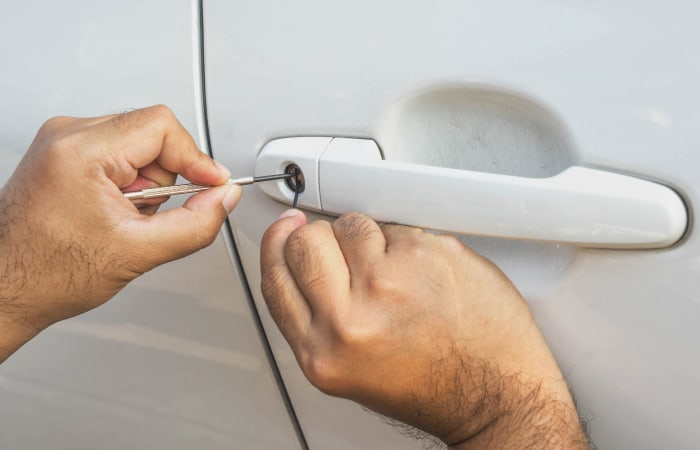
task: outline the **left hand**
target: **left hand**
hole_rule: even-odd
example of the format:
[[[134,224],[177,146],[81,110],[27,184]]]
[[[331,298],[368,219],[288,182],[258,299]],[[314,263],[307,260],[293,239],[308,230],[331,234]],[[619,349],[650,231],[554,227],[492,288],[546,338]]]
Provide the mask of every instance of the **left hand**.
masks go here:
[[[497,267],[452,236],[427,233],[420,229],[391,224],[379,225],[367,216],[354,213],[344,215],[331,224],[322,220],[308,224],[303,213],[290,209],[266,231],[261,244],[262,291],[271,315],[290,345],[301,368],[310,382],[326,393],[351,399],[373,410],[428,432],[454,448],[495,448],[588,449],[565,380],[522,296]]]
[[[239,186],[222,186],[194,195],[181,207],[157,213],[158,206],[168,198],[153,199],[135,204],[123,197],[123,191],[173,184],[178,174],[195,183],[217,186],[226,182],[231,174],[198,149],[191,137],[167,107],[156,106],[119,115],[84,119],[60,117],[49,120],[43,125],[17,169],[0,195],[0,361],[35,334],[52,323],[81,313],[104,303],[134,278],[162,263],[187,255],[212,243],[223,222],[240,198],[241,191]]]

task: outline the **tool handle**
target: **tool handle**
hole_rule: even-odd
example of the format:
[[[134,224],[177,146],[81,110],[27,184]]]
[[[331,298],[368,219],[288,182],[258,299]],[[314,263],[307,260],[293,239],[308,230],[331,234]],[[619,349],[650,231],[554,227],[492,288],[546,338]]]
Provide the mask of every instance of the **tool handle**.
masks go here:
[[[125,198],[132,200],[143,199],[199,192],[215,187],[215,186],[202,185],[190,183],[177,185],[143,189],[143,190],[124,193]],[[234,179],[230,179],[224,184],[229,185],[237,184],[241,186],[251,184],[255,182],[276,180],[293,177],[295,173],[286,173],[256,177],[245,177]]]
[[[189,184],[185,184],[153,188],[149,188],[133,192],[129,192],[124,194],[127,199],[146,199],[181,194],[198,192],[209,189],[213,186],[200,185],[191,183]]]

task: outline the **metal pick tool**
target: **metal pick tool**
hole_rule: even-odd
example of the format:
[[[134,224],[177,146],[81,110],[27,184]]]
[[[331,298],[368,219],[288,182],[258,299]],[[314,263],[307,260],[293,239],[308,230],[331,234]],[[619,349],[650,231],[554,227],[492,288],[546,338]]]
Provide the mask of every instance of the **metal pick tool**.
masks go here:
[[[210,189],[217,186],[200,185],[196,184],[182,184],[155,188],[149,188],[137,191],[123,193],[125,197],[131,200],[146,199],[174,195],[198,192]],[[246,177],[235,179],[230,179],[223,185],[246,185],[260,182],[291,178],[297,176],[296,172],[289,173],[252,177]]]

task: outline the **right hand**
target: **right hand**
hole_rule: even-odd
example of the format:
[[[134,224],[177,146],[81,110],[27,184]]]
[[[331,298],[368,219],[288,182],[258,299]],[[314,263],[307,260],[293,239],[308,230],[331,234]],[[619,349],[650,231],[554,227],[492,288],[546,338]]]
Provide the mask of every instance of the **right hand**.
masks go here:
[[[424,430],[448,444],[461,447],[534,448],[587,448],[565,381],[522,297],[498,268],[453,237],[429,234],[419,229],[396,225],[379,225],[369,218],[358,214],[345,215],[331,224],[323,221],[307,224],[303,213],[292,210],[266,230],[261,247],[262,289],[271,314],[286,338],[307,378],[325,393],[352,399],[378,412]]]
[[[141,201],[137,205],[124,198],[123,191],[173,184],[179,173],[194,183],[214,185],[226,183],[230,173],[198,149],[194,141],[167,107],[155,106],[119,115],[91,118],[55,117],[44,124],[0,196],[0,362],[39,331],[53,323],[81,313],[104,303],[134,278],[162,263],[184,256],[208,245],[213,241],[228,214],[238,202],[242,191],[239,186],[222,186],[191,196],[182,207],[156,212],[165,198]]]

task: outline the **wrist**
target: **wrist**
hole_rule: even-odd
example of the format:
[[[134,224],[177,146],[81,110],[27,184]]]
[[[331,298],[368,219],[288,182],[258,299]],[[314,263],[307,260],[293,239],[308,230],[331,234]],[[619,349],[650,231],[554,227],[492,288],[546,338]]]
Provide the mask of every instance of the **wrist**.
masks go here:
[[[478,388],[472,388],[479,395],[471,394],[478,400],[456,413],[462,419],[461,424],[448,434],[440,437],[450,449],[517,448],[566,449],[589,449],[588,444],[579,421],[579,417],[563,376],[550,354],[550,364],[541,364],[536,371],[512,369],[507,373],[494,364],[480,363],[481,370],[469,377],[474,386],[481,382]],[[483,375],[481,379],[474,379],[473,375]]]
[[[7,260],[3,257],[0,268],[0,316],[0,363],[25,343],[41,331],[41,327],[37,327],[31,319],[33,306],[29,300],[24,296],[24,282],[22,276],[18,276],[10,268]],[[0,254],[6,255],[5,248],[0,242]]]
[[[0,313],[0,363],[4,361],[23,345],[37,335],[42,330],[31,327],[23,318],[22,314],[14,314]]]
[[[452,449],[517,448],[588,449],[587,442],[581,427],[576,409],[565,380],[554,358],[533,321],[525,321],[521,327],[513,325],[499,335],[492,333],[489,342],[472,340],[453,343],[450,350],[433,360],[430,376],[424,378],[427,382],[422,390],[421,401],[415,403],[416,414],[409,418],[413,423],[409,423],[435,436]]]
[[[588,449],[588,442],[579,422],[578,415],[572,401],[561,398],[561,387],[540,381],[528,380],[516,375],[502,379],[502,383],[509,386],[501,388],[498,411],[481,429],[470,429],[469,433],[451,441],[446,441],[449,449],[459,450],[493,448]]]
[[[25,252],[15,246],[17,242],[21,242],[14,233],[21,208],[11,202],[8,187],[0,191],[0,363],[25,343],[37,334],[42,329],[33,324],[31,318],[34,307],[26,294],[30,284],[27,278],[27,273],[23,256]]]

